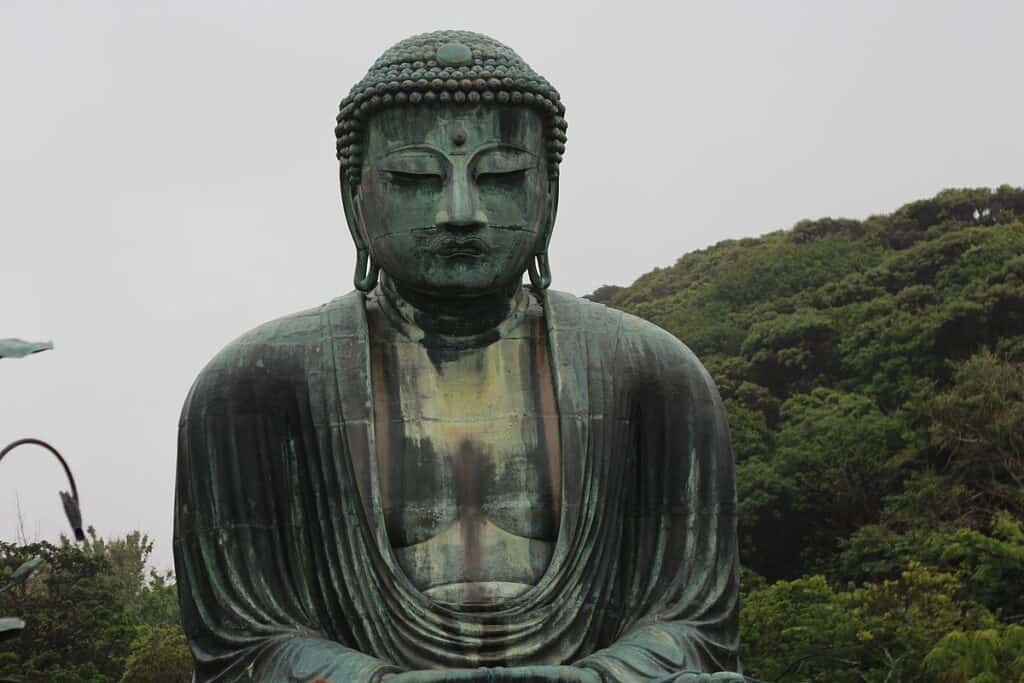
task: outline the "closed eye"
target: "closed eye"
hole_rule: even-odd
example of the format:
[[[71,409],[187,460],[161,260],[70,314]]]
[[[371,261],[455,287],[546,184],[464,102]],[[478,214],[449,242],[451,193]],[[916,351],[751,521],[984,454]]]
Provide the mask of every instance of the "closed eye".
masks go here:
[[[443,177],[441,173],[437,172],[433,172],[406,170],[391,169],[384,172],[396,178],[411,180],[434,179],[440,179]]]
[[[443,180],[442,175],[438,173],[418,172],[403,170],[388,170],[380,172],[386,181],[399,185],[410,186],[435,185],[440,185]]]
[[[499,146],[482,152],[475,162],[474,169],[476,178],[483,181],[510,180],[522,177],[525,172],[537,166],[537,157],[528,151],[506,146]]]
[[[439,183],[444,180],[445,168],[441,160],[434,153],[425,153],[421,151],[407,151],[393,154],[377,163],[377,167],[385,180],[401,184]]]
[[[507,184],[518,183],[525,175],[527,169],[521,168],[522,169],[502,170],[491,170],[484,172],[478,172],[476,175],[477,182],[483,184]]]

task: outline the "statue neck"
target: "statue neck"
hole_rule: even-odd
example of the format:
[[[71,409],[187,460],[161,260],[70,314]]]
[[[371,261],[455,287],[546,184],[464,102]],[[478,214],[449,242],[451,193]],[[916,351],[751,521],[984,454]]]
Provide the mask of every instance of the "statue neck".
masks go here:
[[[388,307],[404,324],[419,328],[425,335],[462,338],[483,337],[492,339],[496,336],[490,333],[504,329],[508,323],[520,316],[527,302],[521,286],[517,284],[507,290],[468,297],[446,297],[428,294],[407,288],[382,273],[380,287]]]

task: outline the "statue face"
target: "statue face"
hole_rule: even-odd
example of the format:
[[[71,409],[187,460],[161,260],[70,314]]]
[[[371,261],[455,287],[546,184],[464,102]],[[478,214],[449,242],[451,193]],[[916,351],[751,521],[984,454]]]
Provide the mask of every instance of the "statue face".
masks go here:
[[[462,296],[492,292],[517,284],[543,240],[549,208],[549,192],[542,117],[530,108],[481,105],[477,106],[418,106],[386,109],[374,115],[367,124],[362,179],[356,194],[356,205],[371,255],[385,273],[402,285],[427,293]]]

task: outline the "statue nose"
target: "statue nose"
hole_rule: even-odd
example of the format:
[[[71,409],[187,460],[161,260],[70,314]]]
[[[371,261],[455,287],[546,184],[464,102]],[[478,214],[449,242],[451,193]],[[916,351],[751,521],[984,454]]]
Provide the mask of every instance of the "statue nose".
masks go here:
[[[443,209],[438,211],[435,217],[435,224],[437,227],[457,230],[468,230],[477,229],[486,226],[488,221],[486,215],[478,209],[471,214],[451,214],[447,211]]]
[[[476,194],[468,178],[461,178],[455,177],[445,192],[444,203],[435,216],[435,224],[439,227],[451,229],[476,229],[487,225],[487,216],[478,206]]]

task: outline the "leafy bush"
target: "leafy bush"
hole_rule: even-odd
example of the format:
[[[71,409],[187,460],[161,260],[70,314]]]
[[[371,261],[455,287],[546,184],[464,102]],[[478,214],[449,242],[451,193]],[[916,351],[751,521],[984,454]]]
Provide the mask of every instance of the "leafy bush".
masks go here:
[[[61,544],[37,543],[21,545],[0,542],[0,585],[25,561],[37,555],[46,561],[45,567],[21,585],[0,594],[0,615],[20,615],[27,623],[20,637],[0,643],[0,680],[22,680],[27,682],[106,683],[158,683],[191,680],[191,659],[182,634],[175,587],[169,576],[145,571],[153,546],[147,536],[134,532],[120,539],[99,539],[91,528],[86,542],[79,547],[63,539]]]

